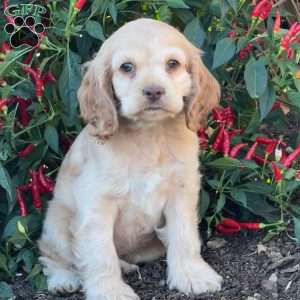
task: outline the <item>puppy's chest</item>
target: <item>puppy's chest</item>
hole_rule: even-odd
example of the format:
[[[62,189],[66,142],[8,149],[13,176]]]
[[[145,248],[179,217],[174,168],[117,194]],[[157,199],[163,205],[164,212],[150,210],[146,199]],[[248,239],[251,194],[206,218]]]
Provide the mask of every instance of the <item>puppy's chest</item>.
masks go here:
[[[123,198],[119,198],[119,216],[115,228],[115,240],[117,248],[120,254],[131,252],[138,248],[146,246],[154,237],[155,228],[162,226],[164,222],[163,211],[168,198],[169,176],[166,176],[166,173],[161,170],[154,170],[152,172],[141,174],[135,174],[130,177],[128,194]]]
[[[160,214],[160,213],[171,193],[175,191],[175,186],[180,183],[181,171],[183,168],[182,164],[177,160],[171,152],[166,150],[157,149],[152,153],[148,153],[148,158],[147,155],[139,157],[140,163],[128,166],[128,192],[127,196],[128,206],[132,205],[143,211],[147,215],[152,216],[156,219],[156,214]]]
[[[167,155],[164,157],[157,156],[157,161],[148,161],[137,166],[132,166],[128,168],[128,175],[126,181],[127,188],[125,188],[126,192],[118,201],[120,212],[118,224],[123,234],[133,242],[134,239],[140,240],[145,239],[153,233],[155,228],[162,225],[163,219],[163,211],[167,201],[176,195],[176,187],[180,182],[180,173],[181,165],[172,157]]]

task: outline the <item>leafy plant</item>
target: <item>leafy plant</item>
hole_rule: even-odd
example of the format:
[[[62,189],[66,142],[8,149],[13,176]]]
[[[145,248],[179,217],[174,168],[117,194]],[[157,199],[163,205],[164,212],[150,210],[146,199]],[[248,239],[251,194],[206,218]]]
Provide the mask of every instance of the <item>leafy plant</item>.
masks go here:
[[[27,280],[41,290],[46,284],[38,261],[35,241],[40,233],[44,213],[53,188],[53,181],[64,155],[82,126],[78,116],[77,91],[82,77],[81,65],[90,59],[109,35],[126,22],[141,17],[148,17],[167,22],[181,30],[191,42],[204,50],[203,59],[219,81],[222,87],[221,108],[215,109],[206,128],[199,130],[199,140],[202,150],[201,154],[202,170],[204,174],[199,215],[209,223],[209,229],[237,223],[228,222],[228,218],[243,221],[263,223],[269,234],[285,231],[290,232],[290,224],[294,224],[296,241],[300,241],[300,207],[293,197],[300,185],[297,163],[299,152],[300,132],[299,128],[300,114],[299,26],[284,7],[265,0],[258,1],[256,6],[245,0],[219,0],[207,1],[185,0],[139,1],[125,0],[88,0],[48,1],[46,14],[38,17],[47,29],[39,35],[39,42],[36,46],[23,45],[13,49],[9,44],[9,35],[4,31],[0,32],[1,47],[0,60],[0,187],[0,280],[12,280],[19,270],[27,274]],[[0,282],[0,294],[11,296],[11,292],[5,283]],[[13,21],[11,16],[2,15],[0,21],[2,26]],[[296,130],[292,132],[289,125],[292,121]],[[22,1],[10,1],[9,4],[22,4]],[[8,1],[3,0],[4,9],[8,6]]]

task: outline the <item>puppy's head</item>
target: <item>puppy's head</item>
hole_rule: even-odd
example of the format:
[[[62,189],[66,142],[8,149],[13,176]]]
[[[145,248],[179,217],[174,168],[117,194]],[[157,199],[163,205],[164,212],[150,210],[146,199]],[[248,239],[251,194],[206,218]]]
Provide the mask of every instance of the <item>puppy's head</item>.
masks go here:
[[[220,92],[218,83],[203,64],[200,55],[200,50],[194,47],[182,34],[172,27],[164,23],[148,19],[141,19],[126,24],[113,34],[103,45],[95,58],[90,64],[78,93],[82,117],[92,125],[93,134],[103,138],[111,136],[118,128],[119,117],[135,122],[154,123],[167,118],[174,117],[185,112],[187,127],[194,131],[204,124],[208,113],[218,102]]]

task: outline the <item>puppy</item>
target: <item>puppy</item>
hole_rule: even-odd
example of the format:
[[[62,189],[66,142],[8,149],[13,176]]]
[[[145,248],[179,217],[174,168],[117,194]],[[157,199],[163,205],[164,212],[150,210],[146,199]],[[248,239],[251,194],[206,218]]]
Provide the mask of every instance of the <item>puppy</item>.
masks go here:
[[[83,286],[88,300],[121,300],[140,299],[122,279],[121,268],[126,271],[136,268],[135,264],[156,259],[166,253],[168,268],[168,286],[184,293],[193,294],[220,290],[222,278],[200,257],[200,243],[197,227],[197,205],[200,186],[197,129],[204,125],[208,112],[218,103],[220,91],[218,83],[205,67],[200,57],[201,51],[196,48],[177,30],[164,23],[148,19],[140,19],[126,24],[105,41],[96,57],[91,62],[78,92],[81,114],[87,124],[75,141],[63,162],[58,175],[53,199],[49,204],[42,235],[39,245],[44,272],[47,276],[49,290],[53,292],[72,292]]]

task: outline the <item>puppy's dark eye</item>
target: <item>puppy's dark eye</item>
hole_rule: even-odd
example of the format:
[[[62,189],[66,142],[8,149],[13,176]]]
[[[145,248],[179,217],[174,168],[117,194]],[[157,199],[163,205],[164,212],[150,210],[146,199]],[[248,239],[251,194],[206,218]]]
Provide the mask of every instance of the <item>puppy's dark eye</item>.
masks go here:
[[[167,64],[167,68],[170,70],[172,70],[178,68],[180,64],[177,60],[173,59],[169,59],[171,60],[168,60]]]
[[[124,63],[120,66],[120,70],[126,73],[130,73],[134,71],[134,65],[131,63]]]

